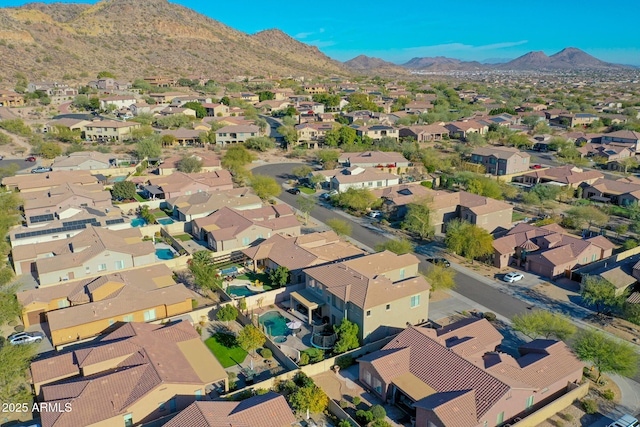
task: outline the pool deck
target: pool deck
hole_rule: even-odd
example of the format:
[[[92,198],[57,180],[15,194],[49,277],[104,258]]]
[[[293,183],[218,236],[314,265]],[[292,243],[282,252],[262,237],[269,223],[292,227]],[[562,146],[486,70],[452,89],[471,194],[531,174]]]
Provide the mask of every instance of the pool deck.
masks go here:
[[[293,333],[285,336],[286,341],[282,343],[274,343],[286,353],[287,348],[294,350],[302,351],[311,348],[312,346],[310,342],[311,338],[311,332],[307,325],[303,322],[299,332],[297,332],[294,336]],[[284,317],[291,321],[298,321],[302,320],[297,317],[277,306],[273,308],[269,307],[254,310],[254,314],[261,315],[271,311],[277,311]]]

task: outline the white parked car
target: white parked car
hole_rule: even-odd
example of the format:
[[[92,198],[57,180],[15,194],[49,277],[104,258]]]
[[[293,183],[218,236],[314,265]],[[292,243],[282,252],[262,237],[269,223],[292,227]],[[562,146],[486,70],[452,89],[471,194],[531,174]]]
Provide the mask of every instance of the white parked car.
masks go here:
[[[371,211],[366,215],[370,218],[382,218],[383,214],[381,211],[377,210],[372,210],[374,211]]]
[[[635,427],[639,426],[639,422],[637,419],[630,415],[623,415],[621,418],[614,422],[608,425],[610,426],[607,427]]]
[[[27,344],[32,343],[37,343],[41,342],[44,337],[44,334],[40,332],[22,332],[13,334],[8,337],[8,341],[13,345]]]
[[[503,281],[508,283],[512,283],[523,279],[524,277],[521,273],[515,272],[512,272],[508,273],[504,276]]]

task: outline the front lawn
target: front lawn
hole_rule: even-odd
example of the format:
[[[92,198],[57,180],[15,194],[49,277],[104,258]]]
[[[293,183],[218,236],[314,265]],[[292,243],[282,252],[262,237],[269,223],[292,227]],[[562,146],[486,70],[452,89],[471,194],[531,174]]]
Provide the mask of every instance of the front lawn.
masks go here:
[[[236,337],[230,334],[222,333],[218,332],[213,336],[204,341],[206,345],[225,369],[226,368],[242,363],[246,357],[248,353],[237,345]]]
[[[520,221],[526,218],[527,216],[519,212],[515,211],[513,211],[512,216],[512,222],[515,222]]]
[[[302,186],[298,187],[297,187],[302,193],[309,194],[313,194],[317,192],[315,191],[317,190],[313,189],[307,187]]]

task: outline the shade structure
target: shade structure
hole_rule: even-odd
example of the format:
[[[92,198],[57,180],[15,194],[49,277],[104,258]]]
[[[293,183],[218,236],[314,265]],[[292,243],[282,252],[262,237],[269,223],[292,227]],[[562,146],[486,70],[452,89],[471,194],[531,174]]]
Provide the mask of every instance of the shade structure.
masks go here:
[[[292,330],[300,328],[302,326],[302,322],[300,321],[291,321],[286,324],[287,327]]]
[[[535,251],[541,248],[530,240],[526,240],[528,241],[523,242],[519,247],[527,251]]]

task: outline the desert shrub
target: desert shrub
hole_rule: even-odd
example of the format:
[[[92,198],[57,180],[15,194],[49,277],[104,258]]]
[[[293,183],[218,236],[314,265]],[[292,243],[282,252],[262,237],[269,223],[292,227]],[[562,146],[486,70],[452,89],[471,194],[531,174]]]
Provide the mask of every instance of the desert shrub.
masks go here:
[[[604,399],[611,401],[613,400],[615,396],[613,391],[609,389],[602,391],[601,394]]]
[[[361,398],[357,396],[355,396],[354,398],[353,396],[352,402],[355,406],[359,405],[361,402]]]
[[[385,419],[386,415],[386,410],[380,405],[374,405],[370,410],[375,420]]]
[[[273,356],[273,355],[271,350],[267,348],[263,348],[260,353],[263,358],[267,359],[271,359]]]
[[[358,422],[365,425],[373,421],[374,418],[372,412],[369,411],[359,410],[356,413],[356,418]]]
[[[346,409],[349,405],[347,401],[343,400],[341,400],[339,404],[342,409]]]
[[[574,417],[572,414],[566,413],[560,413],[559,416],[560,417],[569,422],[573,421]]]
[[[336,358],[336,363],[339,367],[341,369],[345,369],[351,366],[355,363],[355,359],[351,356],[343,356]]]
[[[496,314],[492,312],[485,312],[483,315],[483,317],[489,321],[495,321],[496,319]]]
[[[584,411],[588,414],[594,414],[598,412],[598,407],[597,403],[594,399],[590,399],[586,398],[581,400],[581,403]]]

